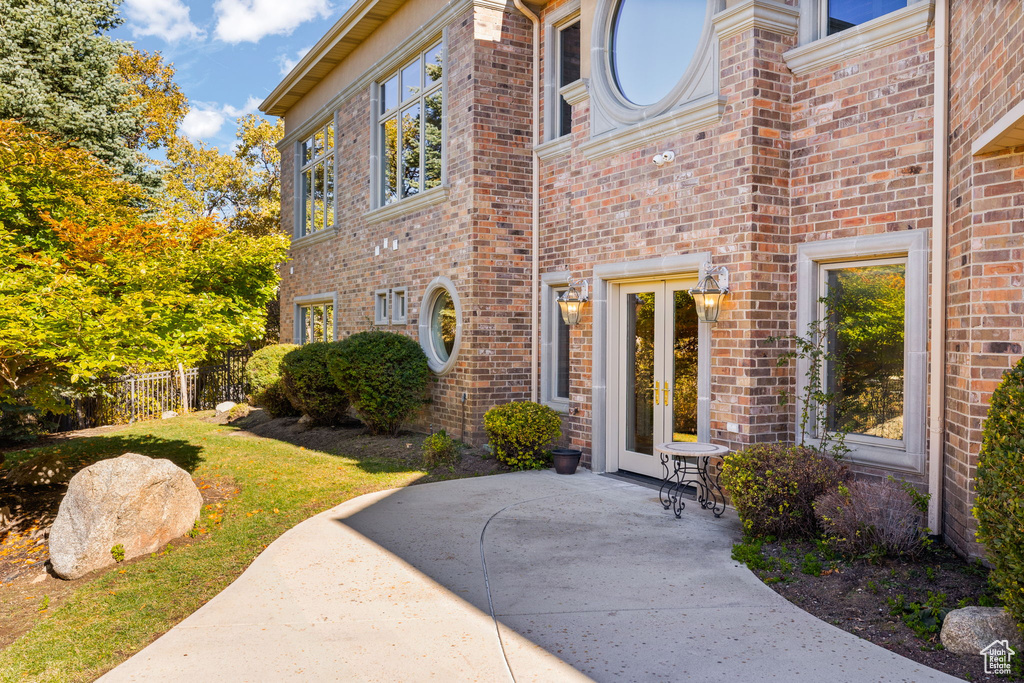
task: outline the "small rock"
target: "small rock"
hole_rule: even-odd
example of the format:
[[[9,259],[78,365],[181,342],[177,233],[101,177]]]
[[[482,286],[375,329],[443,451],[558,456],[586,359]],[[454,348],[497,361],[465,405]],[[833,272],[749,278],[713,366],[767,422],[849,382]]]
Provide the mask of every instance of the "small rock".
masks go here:
[[[45,453],[22,463],[11,469],[6,478],[8,484],[14,486],[46,486],[67,483],[71,476],[70,470],[61,455],[54,453]]]
[[[969,654],[978,655],[985,647],[998,640],[1008,640],[1013,645],[1019,647],[1020,640],[1015,622],[1005,610],[1001,608],[971,606],[950,611],[943,621],[940,636],[941,642],[946,649],[957,654]]]
[[[236,406],[236,403],[231,401],[227,401],[219,403],[215,407],[215,409],[218,414],[226,413]]]
[[[177,412],[171,410],[165,411],[161,413],[161,419],[169,419],[174,418],[180,416]]]
[[[314,422],[310,416],[306,415],[302,415],[295,424],[294,429],[298,431],[304,431],[309,429],[313,426]]]
[[[152,552],[191,530],[200,513],[202,497],[188,473],[167,460],[127,453],[119,457],[101,461],[85,468],[72,477],[49,534],[49,552],[54,573],[65,579],[75,579],[102,567],[114,564],[111,549],[119,544],[124,547],[124,560]]]

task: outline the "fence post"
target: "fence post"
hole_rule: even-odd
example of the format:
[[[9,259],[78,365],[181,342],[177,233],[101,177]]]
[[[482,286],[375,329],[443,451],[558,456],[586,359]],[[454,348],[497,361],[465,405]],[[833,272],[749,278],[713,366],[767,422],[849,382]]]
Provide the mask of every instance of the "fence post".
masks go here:
[[[189,412],[188,398],[187,391],[187,385],[183,365],[180,361],[178,364],[182,402],[182,414]]]

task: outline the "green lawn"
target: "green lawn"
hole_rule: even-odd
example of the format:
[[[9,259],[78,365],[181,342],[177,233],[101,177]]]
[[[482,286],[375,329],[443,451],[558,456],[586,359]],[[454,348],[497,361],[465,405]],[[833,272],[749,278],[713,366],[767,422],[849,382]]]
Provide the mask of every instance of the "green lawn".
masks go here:
[[[235,435],[235,427],[211,424],[191,417],[142,424],[112,434],[76,439],[43,448],[8,454],[7,467],[53,447],[84,464],[130,451],[174,461],[200,479],[236,481],[240,493],[218,506],[204,506],[199,526],[207,531],[195,541],[112,569],[98,579],[86,582],[31,630],[0,653],[0,681],[89,681],[139,650],[201,606],[236,578],[266,545],[303,519],[363,493],[407,485],[425,474],[406,464],[374,456],[347,457],[313,451],[278,441]]]

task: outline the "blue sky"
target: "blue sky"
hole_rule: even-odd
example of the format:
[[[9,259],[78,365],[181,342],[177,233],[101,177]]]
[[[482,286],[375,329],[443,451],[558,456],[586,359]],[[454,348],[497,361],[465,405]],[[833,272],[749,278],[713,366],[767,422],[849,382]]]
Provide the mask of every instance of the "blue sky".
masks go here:
[[[162,52],[166,62],[174,62],[177,80],[190,102],[190,111],[182,125],[181,132],[194,140],[202,140],[226,151],[234,142],[235,119],[247,113],[258,113],[257,106],[295,63],[327,30],[351,4],[351,0],[124,0],[121,9],[125,24],[112,33],[113,37],[133,41],[139,49]]]

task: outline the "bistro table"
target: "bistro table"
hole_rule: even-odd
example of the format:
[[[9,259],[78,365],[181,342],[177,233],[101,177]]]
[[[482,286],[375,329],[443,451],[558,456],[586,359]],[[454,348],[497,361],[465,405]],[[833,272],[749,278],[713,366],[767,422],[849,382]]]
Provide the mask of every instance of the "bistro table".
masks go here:
[[[669,442],[657,445],[655,449],[659,455],[664,472],[664,478],[659,494],[659,499],[665,509],[672,509],[676,517],[680,518],[685,505],[682,496],[683,488],[688,485],[695,485],[697,489],[697,501],[703,509],[711,509],[716,517],[720,517],[725,509],[725,496],[719,485],[717,472],[708,472],[710,458],[720,458],[728,453],[729,449],[723,446],[702,442]]]

